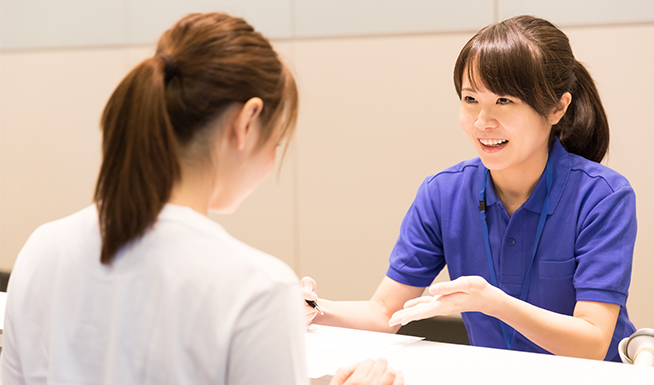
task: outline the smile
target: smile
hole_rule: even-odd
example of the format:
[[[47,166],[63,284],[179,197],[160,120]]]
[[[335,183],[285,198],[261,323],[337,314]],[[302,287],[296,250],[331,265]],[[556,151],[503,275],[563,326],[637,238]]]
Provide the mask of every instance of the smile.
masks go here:
[[[509,142],[505,139],[498,140],[494,139],[480,139],[482,138],[478,139],[481,144],[488,147],[499,147]]]

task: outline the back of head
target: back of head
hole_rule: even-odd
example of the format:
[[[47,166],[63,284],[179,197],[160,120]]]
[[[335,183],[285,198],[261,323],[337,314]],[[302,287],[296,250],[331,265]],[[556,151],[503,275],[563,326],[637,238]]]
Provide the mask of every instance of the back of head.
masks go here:
[[[567,36],[549,21],[530,16],[518,16],[484,28],[468,41],[461,51],[455,65],[454,76],[455,87],[460,98],[463,76],[467,76],[473,87],[476,75],[487,89],[496,94],[516,97],[524,101],[542,116],[548,116],[566,92],[572,94],[572,101],[562,119],[552,127],[551,139],[556,136],[568,151],[599,163],[607,153],[609,142],[609,125],[598,92],[590,75],[583,65],[574,58]]]
[[[156,220],[159,213],[170,197],[173,184],[180,176],[180,152],[188,146],[202,147],[203,138],[213,122],[232,104],[245,102],[255,97],[261,98],[264,106],[260,116],[262,127],[260,138],[262,144],[268,140],[275,129],[283,129],[282,138],[292,134],[297,114],[297,91],[293,77],[266,39],[242,19],[219,13],[202,14],[191,14],[183,18],[160,37],[155,55],[143,61],[124,78],[112,95],[105,108],[101,121],[103,132],[103,160],[96,187],[95,199],[98,209],[102,239],[101,263],[109,264],[120,248],[143,234]]]

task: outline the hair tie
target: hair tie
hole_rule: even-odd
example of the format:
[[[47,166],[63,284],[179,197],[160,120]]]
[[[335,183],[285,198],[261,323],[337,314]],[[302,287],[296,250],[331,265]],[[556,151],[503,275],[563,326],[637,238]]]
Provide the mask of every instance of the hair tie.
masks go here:
[[[164,63],[164,81],[167,85],[171,79],[176,76],[179,75],[179,71],[178,64],[176,60],[172,55],[168,54],[161,54],[157,56],[159,56]]]

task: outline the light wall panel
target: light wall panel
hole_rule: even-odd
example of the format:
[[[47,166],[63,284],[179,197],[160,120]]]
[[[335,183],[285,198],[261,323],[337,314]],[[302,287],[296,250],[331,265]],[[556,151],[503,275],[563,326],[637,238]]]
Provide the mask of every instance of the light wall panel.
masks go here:
[[[12,268],[15,258],[30,234],[41,224],[63,217],[91,204],[101,154],[99,121],[101,112],[111,92],[124,73],[125,53],[123,49],[97,49],[3,54],[0,78],[0,198],[0,270],[8,271]]]
[[[155,43],[160,35],[180,18],[189,13],[198,12],[226,12],[234,16],[244,17],[247,21],[266,36],[278,38],[291,38],[291,18],[290,0],[194,0],[186,1],[164,0],[130,0],[126,2],[127,24],[127,41],[132,44]]]
[[[654,2],[647,0],[625,0],[621,1],[609,0],[551,0],[547,1],[537,0],[498,0],[498,15],[500,20],[514,16],[524,14],[534,15],[548,20],[558,25],[567,26],[592,25],[654,22]]]
[[[124,44],[126,35],[125,23],[124,0],[60,0],[56,1],[44,0],[1,0],[0,5],[0,49],[18,49],[52,47],[95,46]]]
[[[358,1],[340,0],[331,1],[295,1],[295,33],[297,37],[309,37],[409,33],[419,33],[439,31],[473,31],[493,22],[493,0],[473,0],[464,2],[420,0],[408,2],[388,0],[362,0]]]
[[[458,100],[452,82],[452,69],[459,50],[468,38],[468,34],[449,34],[426,37],[361,38],[300,41],[296,43],[296,60],[302,103],[298,134],[298,198],[300,274],[312,276],[317,280],[321,297],[336,299],[366,299],[370,297],[385,274],[389,256],[398,235],[400,224],[424,178],[460,161],[475,156],[458,124]]]
[[[569,36],[577,59],[585,63],[596,82],[605,106],[611,127],[611,142],[609,155],[605,163],[628,178],[636,193],[637,202],[638,232],[628,307],[632,319],[637,327],[654,327],[654,309],[651,305],[654,291],[654,282],[651,278],[654,271],[654,260],[652,252],[654,248],[654,208],[649,202],[649,192],[654,191],[654,173],[651,169],[651,147],[648,139],[654,127],[651,117],[651,111],[654,104],[654,95],[646,90],[654,89],[654,73],[648,63],[654,62],[654,25],[648,26],[623,26],[587,28],[571,28],[564,30]]]

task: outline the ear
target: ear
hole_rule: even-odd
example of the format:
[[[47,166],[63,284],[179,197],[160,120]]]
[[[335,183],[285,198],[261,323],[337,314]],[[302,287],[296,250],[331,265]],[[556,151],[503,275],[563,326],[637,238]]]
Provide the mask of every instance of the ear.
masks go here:
[[[569,92],[565,92],[553,110],[548,117],[548,124],[554,125],[558,123],[564,115],[572,100],[572,96]]]
[[[253,135],[257,137],[259,133],[258,131],[259,120],[258,120],[263,108],[263,101],[257,97],[249,99],[237,113],[233,122],[233,136],[238,150],[242,150],[244,149],[249,138]]]

